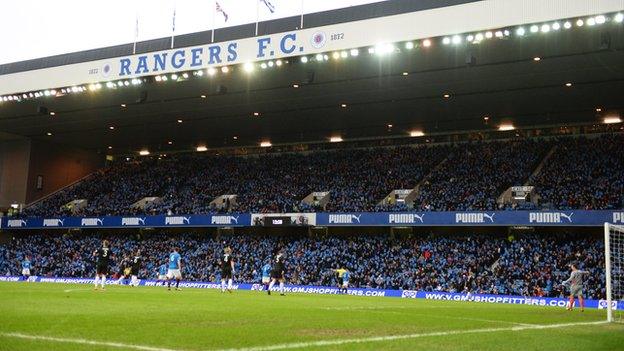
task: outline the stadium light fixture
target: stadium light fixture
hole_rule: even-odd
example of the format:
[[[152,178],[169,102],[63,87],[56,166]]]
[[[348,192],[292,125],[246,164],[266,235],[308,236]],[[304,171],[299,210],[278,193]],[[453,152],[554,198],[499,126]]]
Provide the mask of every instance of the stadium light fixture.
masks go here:
[[[126,108],[128,106],[124,103],[123,103],[119,106],[122,108]]]
[[[467,41],[469,42],[473,42],[474,40],[474,35],[470,34],[472,35],[468,35],[466,38]]]
[[[297,88],[299,88],[299,84],[293,84],[292,87],[296,89]]]
[[[276,64],[272,61],[269,61],[267,64],[268,67],[272,67]]]
[[[254,67],[253,63],[249,62],[248,62],[244,64],[244,71],[248,73],[249,73],[253,72],[254,68]]]
[[[402,74],[403,76],[407,76],[410,74],[407,72],[403,72]]]
[[[343,51],[341,52],[340,53],[340,57],[343,58],[343,59],[348,57],[349,56],[348,52],[344,51]]]
[[[238,140],[238,136],[233,136],[233,140]]]
[[[423,47],[430,47],[431,45],[431,40],[429,39],[424,39],[422,43]]]
[[[140,150],[139,153],[141,156],[146,156],[150,154],[149,150],[145,149],[142,150]]]
[[[541,31],[542,33],[546,33],[550,32],[550,25],[546,24],[543,24],[541,27]]]
[[[227,73],[229,72],[229,68],[228,66],[225,66],[221,67],[221,72],[223,73]]]
[[[499,131],[506,131],[515,130],[515,127],[511,124],[501,124],[498,128]]]
[[[182,119],[178,119],[177,122],[178,123],[183,123],[183,120]]]
[[[551,26],[552,29],[556,31],[560,30],[561,28],[561,26],[559,22],[554,22]]]
[[[216,74],[216,69],[212,67],[209,67],[207,71],[208,75],[213,76]]]
[[[347,104],[343,103],[339,106],[342,108],[346,108],[347,106]]]
[[[321,54],[316,54],[315,56],[315,60],[318,61],[318,62],[323,61],[323,55]]]
[[[414,47],[414,43],[412,42],[406,42],[405,44],[405,48],[409,50],[413,49]]]
[[[597,112],[602,112],[602,108],[598,107],[594,110]]]
[[[253,116],[256,117],[260,116],[260,113],[258,112],[253,112]]]
[[[395,51],[395,49],[394,45],[390,43],[385,43],[387,44],[379,44],[375,46],[375,53],[378,55],[384,55],[389,54]]]
[[[452,43],[456,45],[461,43],[462,42],[462,38],[458,35],[454,35],[452,38]]]
[[[176,74],[172,74],[171,77],[172,80],[177,80],[178,79],[178,75]]]
[[[533,58],[533,62],[534,61],[538,62],[541,61],[541,57],[536,56],[536,57]]]
[[[485,38],[490,39],[492,38],[494,34],[490,31],[487,31],[485,34]]]
[[[161,76],[161,80],[164,81],[168,81],[168,77],[166,75],[162,75],[164,76]]]
[[[387,124],[387,128],[390,129],[393,127],[393,124]]]
[[[204,152],[208,150],[209,149],[205,146],[201,145],[202,146],[197,146],[196,149],[197,152]]]
[[[300,61],[303,63],[307,63],[308,62],[308,58],[306,56],[302,56],[304,57],[301,57]]]
[[[563,27],[566,29],[570,29],[572,26],[571,22],[567,21],[565,23],[564,21]]]
[[[334,136],[330,137],[330,142],[335,143],[344,141],[342,140],[344,139],[340,136]]]
[[[410,137],[420,137],[425,135],[423,131],[417,130],[412,130],[414,131],[410,131]]]
[[[499,31],[501,30],[495,32],[495,37],[500,38],[502,38],[504,35],[503,31]]]
[[[623,13],[619,13],[614,16],[614,21],[618,23],[622,23],[624,20],[624,15]]]
[[[588,26],[594,26],[596,23],[595,19],[593,17],[589,17],[591,18],[588,18],[586,22]]]
[[[475,36],[475,41],[478,42],[482,41],[484,39],[484,35],[481,33],[477,33]]]
[[[350,55],[353,57],[357,57],[359,54],[359,50],[357,49],[351,49],[350,51]]]
[[[539,31],[539,27],[536,25],[532,25],[530,28],[530,32],[533,33],[537,33]]]
[[[451,43],[451,38],[447,37],[445,37],[444,39],[443,37],[442,43],[445,45],[447,45]]]
[[[53,111],[50,111],[49,114],[50,116],[54,116],[57,114]]]
[[[172,145],[173,143],[173,141],[168,141],[167,143],[168,145]]]
[[[198,70],[195,72],[196,76],[200,76],[199,77],[203,76],[204,72],[203,70]]]
[[[595,17],[595,23],[598,24],[604,24],[606,21],[606,17],[603,15],[599,15]]]
[[[584,21],[582,19],[578,19],[576,22],[576,24],[578,27],[582,27],[584,25]]]
[[[603,123],[606,124],[613,124],[622,123],[622,119],[618,116],[608,116],[603,119]]]
[[[278,60],[275,61],[276,66],[278,66],[278,67],[282,65],[283,63],[283,61],[278,59]]]
[[[47,132],[46,134],[47,136],[51,136],[54,135],[50,132]]]
[[[112,146],[108,146],[108,148],[110,151],[113,147]]]
[[[339,52],[335,52],[332,54],[332,58],[336,60],[340,58],[340,54]]]
[[[200,98],[204,99],[208,97],[205,95],[200,95]]]
[[[446,99],[450,98],[450,94],[446,93],[442,96]]]
[[[261,69],[266,69],[268,67],[267,63],[264,62],[260,64]]]
[[[161,82],[162,80],[161,76],[155,76],[154,79],[157,82]],[[113,83],[109,82],[107,83],[107,87],[112,88],[111,84]]]
[[[184,79],[188,79],[189,76],[188,73],[187,74],[186,72],[182,74],[182,78]]]
[[[568,87],[572,87],[573,84],[570,82],[568,82],[564,84],[566,85],[564,86]]]
[[[113,126],[109,126],[109,130],[113,130],[116,128]]]
[[[269,141],[263,141],[260,143],[260,147],[271,147],[272,145],[273,144]]]

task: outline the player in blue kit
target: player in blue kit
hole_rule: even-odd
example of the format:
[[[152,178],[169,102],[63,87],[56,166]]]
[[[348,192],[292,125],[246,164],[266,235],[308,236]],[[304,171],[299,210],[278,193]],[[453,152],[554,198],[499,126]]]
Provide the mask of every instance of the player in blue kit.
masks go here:
[[[166,274],[168,290],[171,290],[171,279],[175,278],[176,282],[176,290],[181,290],[179,287],[179,283],[182,277],[181,274],[181,256],[178,252],[179,250],[176,246],[169,255],[169,262],[167,276]]]
[[[347,270],[345,270],[342,276],[342,280],[341,293],[346,294],[348,289],[349,282],[350,276],[350,272]]]
[[[264,288],[263,290],[268,290],[271,277],[270,278],[272,266],[271,267],[270,263],[266,263],[262,268],[262,284]]]
[[[22,272],[23,279],[24,281],[28,281],[30,277],[31,273],[31,271],[30,273],[32,267],[30,259],[30,258],[27,254],[21,264],[22,268]]]
[[[162,284],[166,281],[167,269],[167,265],[165,264],[161,264],[157,272],[157,279],[156,283],[157,285]]]

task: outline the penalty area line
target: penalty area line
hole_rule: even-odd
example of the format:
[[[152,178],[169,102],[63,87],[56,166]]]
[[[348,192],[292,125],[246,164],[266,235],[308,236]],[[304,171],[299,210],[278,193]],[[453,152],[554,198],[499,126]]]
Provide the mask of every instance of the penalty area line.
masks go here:
[[[430,337],[485,333],[506,332],[512,332],[530,330],[552,329],[579,326],[606,324],[606,321],[599,321],[595,322],[585,322],[558,324],[536,325],[528,325],[500,328],[489,328],[465,330],[446,331],[425,333],[401,335],[371,337],[335,340],[324,340],[305,342],[280,344],[274,345],[240,348],[223,349],[218,351],[268,351],[294,349],[312,347],[337,346],[347,344],[352,344],[390,341]]]
[[[103,346],[123,349],[128,350],[153,351],[182,351],[172,349],[139,345],[119,343],[117,342],[109,342],[90,340],[78,338],[63,338],[25,334],[12,332],[14,333],[0,333],[1,337],[13,338],[29,340],[42,341],[61,343],[66,343],[97,346]]]

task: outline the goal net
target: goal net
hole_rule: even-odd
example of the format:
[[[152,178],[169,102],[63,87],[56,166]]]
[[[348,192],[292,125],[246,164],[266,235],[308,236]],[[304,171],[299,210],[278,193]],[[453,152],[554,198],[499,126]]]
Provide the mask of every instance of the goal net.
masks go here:
[[[609,322],[617,321],[622,322],[623,311],[620,309],[624,303],[624,226],[605,223],[604,229],[605,241],[605,258],[606,292],[606,300],[607,318]],[[616,306],[615,310],[612,306]]]

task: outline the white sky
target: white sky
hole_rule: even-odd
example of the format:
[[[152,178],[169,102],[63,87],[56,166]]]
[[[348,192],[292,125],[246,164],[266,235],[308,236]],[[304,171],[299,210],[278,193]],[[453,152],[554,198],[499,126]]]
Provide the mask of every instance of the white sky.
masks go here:
[[[138,16],[138,41],[164,37],[172,35],[173,10],[175,6],[176,18],[176,35],[242,24],[297,15],[302,13],[311,13],[369,3],[379,2],[385,0],[266,0],[275,7],[274,13],[260,0],[18,0],[16,1],[3,1],[0,13],[0,64],[133,42],[135,41],[136,21]],[[228,17],[227,23],[222,13],[216,13],[215,1],[217,1]]]

